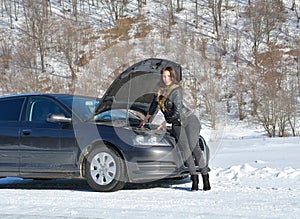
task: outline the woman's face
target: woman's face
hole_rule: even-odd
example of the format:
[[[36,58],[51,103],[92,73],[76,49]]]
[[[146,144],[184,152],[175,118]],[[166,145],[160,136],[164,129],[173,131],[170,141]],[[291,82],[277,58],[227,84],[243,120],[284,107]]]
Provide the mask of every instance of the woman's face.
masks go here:
[[[163,79],[164,84],[167,86],[171,85],[173,81],[172,80],[171,75],[169,71],[165,70],[163,73],[162,77]]]

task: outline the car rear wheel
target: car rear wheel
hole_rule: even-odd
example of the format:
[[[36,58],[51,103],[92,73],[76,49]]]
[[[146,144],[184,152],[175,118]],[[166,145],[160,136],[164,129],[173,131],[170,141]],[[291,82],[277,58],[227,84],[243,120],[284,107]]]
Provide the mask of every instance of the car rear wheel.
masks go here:
[[[86,166],[85,171],[86,169],[86,175],[87,181],[91,188],[97,191],[104,192],[111,192],[119,190],[123,188],[126,182],[126,174],[125,165],[123,160],[120,156],[118,152],[111,148],[104,146],[100,146],[102,147],[97,147],[92,150],[87,157]]]

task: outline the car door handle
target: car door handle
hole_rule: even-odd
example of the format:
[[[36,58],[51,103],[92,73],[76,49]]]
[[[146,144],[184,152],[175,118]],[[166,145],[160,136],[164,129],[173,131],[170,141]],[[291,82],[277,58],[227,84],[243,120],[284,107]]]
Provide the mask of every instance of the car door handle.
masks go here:
[[[23,129],[22,131],[23,135],[30,135],[31,133],[31,129]]]

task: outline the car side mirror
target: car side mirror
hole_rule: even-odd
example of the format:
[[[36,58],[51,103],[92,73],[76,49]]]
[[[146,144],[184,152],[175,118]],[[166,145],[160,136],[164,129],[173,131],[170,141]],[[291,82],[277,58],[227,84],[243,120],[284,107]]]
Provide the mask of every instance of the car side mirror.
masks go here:
[[[65,115],[61,114],[50,114],[48,118],[47,119],[48,122],[57,123],[71,123],[72,121],[72,119],[70,118],[65,117]]]

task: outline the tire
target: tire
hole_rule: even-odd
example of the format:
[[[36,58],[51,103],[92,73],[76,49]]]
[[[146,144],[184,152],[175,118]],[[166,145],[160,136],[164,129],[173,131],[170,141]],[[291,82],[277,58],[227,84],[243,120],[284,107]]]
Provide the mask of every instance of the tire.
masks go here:
[[[121,189],[125,186],[126,180],[126,175],[125,165],[123,160],[119,154],[113,149],[106,146],[101,146],[99,147],[94,147],[92,151],[88,154],[85,166],[85,173],[87,181],[91,188],[96,191],[103,192],[111,192],[116,191]]]

